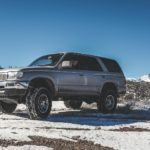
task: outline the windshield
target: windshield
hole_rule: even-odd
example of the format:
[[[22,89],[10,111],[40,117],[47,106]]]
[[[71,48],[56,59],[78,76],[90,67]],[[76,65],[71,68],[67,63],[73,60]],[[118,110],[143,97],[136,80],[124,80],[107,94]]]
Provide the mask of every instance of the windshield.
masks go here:
[[[28,66],[55,66],[63,55],[64,54],[54,54],[50,55],[44,56],[36,60],[32,63],[30,63],[32,64]]]

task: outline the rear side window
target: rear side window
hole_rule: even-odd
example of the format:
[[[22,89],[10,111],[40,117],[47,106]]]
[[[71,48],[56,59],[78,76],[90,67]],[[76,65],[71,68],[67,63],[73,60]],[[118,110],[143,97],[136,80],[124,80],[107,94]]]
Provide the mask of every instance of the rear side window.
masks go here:
[[[101,58],[102,62],[104,63],[107,68],[109,72],[120,73],[122,73],[122,70],[118,63],[114,60],[109,59],[105,58]]]
[[[95,58],[83,56],[80,56],[78,67],[79,70],[83,70],[96,71],[102,71],[102,68]]]

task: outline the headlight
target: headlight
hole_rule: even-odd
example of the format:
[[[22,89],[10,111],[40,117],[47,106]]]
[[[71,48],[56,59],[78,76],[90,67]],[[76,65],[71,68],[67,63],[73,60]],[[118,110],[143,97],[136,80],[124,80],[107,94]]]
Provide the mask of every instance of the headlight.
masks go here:
[[[23,72],[8,72],[8,79],[17,79],[23,77]]]

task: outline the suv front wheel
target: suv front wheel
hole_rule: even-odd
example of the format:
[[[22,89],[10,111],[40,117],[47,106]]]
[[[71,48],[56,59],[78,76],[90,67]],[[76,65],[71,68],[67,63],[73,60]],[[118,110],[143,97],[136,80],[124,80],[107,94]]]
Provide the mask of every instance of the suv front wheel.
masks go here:
[[[103,113],[114,113],[116,109],[117,103],[117,95],[115,91],[111,90],[107,90],[103,92],[100,99],[97,103],[98,110],[102,112]]]
[[[29,91],[26,98],[26,104],[29,116],[30,116],[30,119],[43,119],[47,118],[51,110],[52,103],[51,101],[51,97],[50,93],[48,89],[44,87],[39,87],[41,88],[36,88],[29,90]]]

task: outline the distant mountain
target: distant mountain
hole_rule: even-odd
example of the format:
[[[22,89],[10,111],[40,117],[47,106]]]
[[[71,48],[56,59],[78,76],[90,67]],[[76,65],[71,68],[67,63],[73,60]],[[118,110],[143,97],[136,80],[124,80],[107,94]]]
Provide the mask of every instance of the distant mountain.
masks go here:
[[[150,82],[150,74],[146,75],[144,75],[138,80],[146,82]]]
[[[135,78],[127,78],[127,81],[138,82],[139,82],[139,80]]]
[[[127,81],[138,82],[150,82],[150,74],[146,75],[144,75],[141,77],[137,79],[138,78],[127,78]]]

